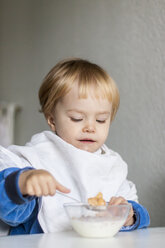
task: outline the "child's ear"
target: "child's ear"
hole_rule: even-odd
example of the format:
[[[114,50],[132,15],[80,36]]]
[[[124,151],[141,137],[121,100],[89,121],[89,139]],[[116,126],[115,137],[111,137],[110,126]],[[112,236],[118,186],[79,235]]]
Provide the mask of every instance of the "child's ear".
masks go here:
[[[55,125],[54,118],[52,116],[48,116],[47,119],[48,124],[53,132],[55,132]]]

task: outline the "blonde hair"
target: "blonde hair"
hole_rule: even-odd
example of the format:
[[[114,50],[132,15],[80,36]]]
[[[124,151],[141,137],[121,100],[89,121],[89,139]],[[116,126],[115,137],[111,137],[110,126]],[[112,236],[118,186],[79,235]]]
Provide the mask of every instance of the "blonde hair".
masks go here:
[[[57,102],[69,92],[76,82],[78,83],[79,89],[79,98],[87,98],[88,93],[93,85],[95,90],[95,95],[98,99],[99,97],[106,98],[112,103],[112,109],[111,120],[113,120],[117,111],[119,104],[120,99],[118,90],[116,85],[113,79],[109,76],[107,72],[99,66],[86,60],[81,59],[77,58],[73,58],[69,59],[63,60],[56,64],[45,77],[41,86],[39,90],[39,97],[41,108],[41,112],[43,112],[46,118],[52,113]]]

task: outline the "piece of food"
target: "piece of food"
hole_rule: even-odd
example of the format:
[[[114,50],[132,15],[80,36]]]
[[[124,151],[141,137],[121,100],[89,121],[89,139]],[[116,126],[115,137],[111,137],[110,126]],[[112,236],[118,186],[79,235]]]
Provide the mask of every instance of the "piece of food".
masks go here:
[[[100,191],[95,197],[89,198],[88,199],[88,204],[92,206],[105,206],[106,204],[105,200],[103,199],[103,195]]]

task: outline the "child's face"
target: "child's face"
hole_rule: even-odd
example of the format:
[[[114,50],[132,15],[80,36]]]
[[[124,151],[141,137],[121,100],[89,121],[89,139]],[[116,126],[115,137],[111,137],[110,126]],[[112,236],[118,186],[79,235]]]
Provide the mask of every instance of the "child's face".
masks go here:
[[[104,143],[108,135],[111,117],[111,110],[112,106],[108,99],[96,98],[93,93],[94,89],[90,91],[87,98],[79,98],[78,93],[78,86],[71,88],[68,94],[63,97],[56,105],[54,112],[51,117],[48,118],[48,122],[52,130],[56,132],[57,135],[67,142],[80,149],[90,152],[94,152],[98,150]]]

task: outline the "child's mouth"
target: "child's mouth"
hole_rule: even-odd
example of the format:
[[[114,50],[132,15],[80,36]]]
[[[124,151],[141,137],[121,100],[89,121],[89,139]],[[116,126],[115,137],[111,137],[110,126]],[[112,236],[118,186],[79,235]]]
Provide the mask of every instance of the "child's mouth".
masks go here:
[[[81,141],[79,142],[86,143],[94,143],[96,141],[89,139],[82,139],[78,141]]]

